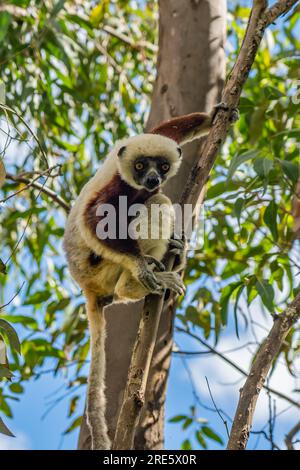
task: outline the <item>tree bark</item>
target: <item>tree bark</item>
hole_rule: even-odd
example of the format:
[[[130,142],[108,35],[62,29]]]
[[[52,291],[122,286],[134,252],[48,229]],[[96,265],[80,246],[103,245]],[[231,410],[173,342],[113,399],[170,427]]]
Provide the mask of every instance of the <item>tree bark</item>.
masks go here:
[[[246,448],[258,397],[266,379],[273,362],[279,352],[284,340],[292,327],[300,319],[300,294],[298,294],[285,311],[275,318],[274,324],[265,340],[261,345],[257,353],[244,386],[240,391],[240,396],[233,423],[227,448],[229,450],[243,450]]]
[[[146,128],[150,129],[164,120],[179,115],[197,111],[209,111],[219,99],[225,76],[226,0],[189,0],[185,2],[181,0],[163,0],[159,2],[160,11],[159,24],[159,51],[157,63],[157,77],[153,92],[151,112]],[[164,409],[167,381],[171,358],[173,331],[173,323],[175,304],[171,298],[161,317],[156,344],[152,360],[145,402],[140,423],[136,434],[135,449],[162,449],[164,444]],[[110,437],[113,439],[119,409],[125,388],[130,360],[142,310],[143,301],[135,304],[109,307],[106,312],[107,323],[108,327],[106,345],[107,369],[107,418]],[[166,192],[174,202],[180,201],[188,174],[199,157],[201,141],[185,146],[183,163],[179,173],[166,188]],[[78,445],[78,449],[90,449],[89,431],[83,418]]]

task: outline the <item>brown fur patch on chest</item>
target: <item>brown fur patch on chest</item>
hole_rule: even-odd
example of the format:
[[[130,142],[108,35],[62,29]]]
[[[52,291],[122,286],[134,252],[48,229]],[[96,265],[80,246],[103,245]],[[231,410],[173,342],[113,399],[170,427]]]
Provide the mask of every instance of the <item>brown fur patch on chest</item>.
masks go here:
[[[95,237],[96,235],[97,225],[105,216],[96,214],[98,207],[104,204],[109,204],[114,207],[116,215],[115,228],[116,226],[116,238],[111,238],[99,239],[100,242],[111,249],[118,252],[131,254],[135,256],[140,255],[140,249],[137,241],[129,237],[128,232],[128,227],[133,218],[132,216],[128,216],[128,210],[126,214],[120,212],[123,210],[120,206],[120,196],[125,196],[127,201],[127,209],[133,204],[144,204],[151,196],[160,190],[149,192],[145,190],[139,190],[132,187],[122,179],[117,172],[112,178],[108,184],[92,196],[86,207],[84,215],[86,225],[90,230]],[[122,238],[119,237],[122,233]]]

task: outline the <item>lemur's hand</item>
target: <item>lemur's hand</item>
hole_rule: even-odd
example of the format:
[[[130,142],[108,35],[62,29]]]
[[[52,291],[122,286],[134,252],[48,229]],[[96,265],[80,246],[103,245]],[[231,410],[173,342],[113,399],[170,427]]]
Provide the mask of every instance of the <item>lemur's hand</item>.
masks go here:
[[[175,272],[161,272],[156,274],[157,278],[164,288],[165,289],[169,289],[173,291],[177,294],[180,295],[184,295],[186,289],[180,276]]]
[[[219,110],[222,110],[226,112],[230,111],[229,121],[232,123],[233,123],[240,119],[239,118],[240,116],[238,108],[236,107],[230,110],[230,107],[224,102],[220,102],[214,106],[211,114],[212,118],[212,122],[213,122]]]
[[[163,263],[159,261],[155,258],[149,255],[144,255],[144,258],[147,263],[147,264],[151,265],[151,264],[155,266],[159,271],[165,271],[165,265]]]
[[[138,278],[139,282],[151,293],[157,294],[161,294],[164,290],[162,285],[158,280],[156,276],[152,270],[147,268],[145,265],[140,271]]]

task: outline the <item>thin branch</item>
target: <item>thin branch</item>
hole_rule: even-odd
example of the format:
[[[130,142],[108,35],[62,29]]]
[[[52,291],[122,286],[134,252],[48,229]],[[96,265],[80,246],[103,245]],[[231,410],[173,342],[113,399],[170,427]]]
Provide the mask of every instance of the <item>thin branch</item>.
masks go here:
[[[9,112],[12,114],[16,115],[18,118],[23,124],[32,136],[33,138],[36,142],[40,150],[42,156],[45,162],[47,168],[49,168],[49,166],[47,156],[44,150],[40,141],[33,130],[30,127],[26,122],[22,116],[16,111],[8,106],[1,103],[0,104],[0,109],[1,109],[5,112]]]
[[[0,200],[0,204],[6,202],[12,198],[16,196],[33,185],[33,183],[37,181],[40,177],[45,175],[52,176],[51,171],[61,165],[55,165],[55,166],[48,169],[43,172],[38,172],[38,176],[37,176],[32,180],[28,180],[28,183],[24,187]],[[9,174],[9,179],[17,180],[15,178],[22,177],[22,175],[16,176]],[[19,179],[18,181],[22,182],[24,182]]]
[[[23,281],[22,285],[20,287],[10,300],[5,304],[0,306],[0,311],[12,303],[13,301],[18,295],[23,287],[25,283],[25,281]]]
[[[134,83],[124,72],[124,70],[107,50],[105,47],[104,47],[99,43],[96,44],[96,49],[105,56],[108,62],[116,72],[119,76],[119,78],[124,77],[127,82],[136,93],[140,95],[142,94],[142,90],[137,87]]]
[[[27,188],[32,187],[39,190],[48,196],[68,213],[69,213],[70,209],[70,205],[60,196],[57,193],[46,186],[35,181],[40,178],[40,174],[36,179],[31,180],[22,176],[18,176],[9,173],[5,176],[9,179],[16,182],[21,182],[27,185],[9,197],[11,197],[16,195]]]
[[[288,450],[294,450],[293,439],[298,432],[300,432],[300,420],[289,432],[286,436],[285,441],[286,445]]]
[[[146,41],[142,41],[136,42],[128,36],[117,30],[108,25],[107,25],[102,28],[103,31],[116,38],[120,40],[134,49],[137,50],[147,49],[153,52],[157,52],[157,46],[150,43]]]
[[[182,328],[178,327],[177,326],[176,331],[184,333],[188,335],[200,343],[208,349],[215,355],[221,358],[225,362],[236,370],[244,376],[248,378],[248,372],[241,368],[240,366],[217,350],[204,340],[196,335]],[[288,402],[294,406],[300,409],[300,403],[294,400],[288,396],[273,388],[263,384],[263,388],[268,391],[280,398]]]
[[[221,413],[221,412],[216,405],[215,401],[212,394],[209,383],[207,377],[205,377],[205,378],[207,385],[210,396],[215,409],[220,418],[224,425],[226,430],[227,436],[229,437],[228,423],[227,422],[223,417]]]
[[[277,2],[271,7],[269,9],[266,13],[266,15],[265,19],[268,25],[272,24],[275,21],[281,16],[287,14],[290,9],[299,1],[297,0],[280,0]]]
[[[300,319],[300,295],[299,293],[282,314],[275,319],[273,326],[268,335],[260,347],[257,353],[244,386],[240,391],[240,397],[232,427],[227,449],[231,450],[244,450],[247,444],[258,397],[272,365],[279,352],[284,340],[293,326]]]

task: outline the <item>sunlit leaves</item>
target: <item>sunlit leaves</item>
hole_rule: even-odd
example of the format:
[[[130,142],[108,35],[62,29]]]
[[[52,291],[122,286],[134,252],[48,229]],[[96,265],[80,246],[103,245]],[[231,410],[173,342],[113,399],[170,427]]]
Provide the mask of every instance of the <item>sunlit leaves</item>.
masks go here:
[[[20,342],[17,334],[15,330],[11,325],[11,324],[2,318],[0,318],[0,331],[8,337],[9,344],[13,349],[19,353],[20,353]]]
[[[93,26],[97,26],[103,21],[105,13],[107,12],[109,4],[109,0],[101,0],[92,10],[90,14],[90,20]]]
[[[299,165],[296,164],[286,160],[280,160],[280,163],[284,172],[287,176],[293,183],[297,183],[299,176]]]
[[[257,279],[256,288],[260,296],[263,303],[271,313],[272,312],[274,311],[274,306],[273,302],[274,298],[274,289],[273,287],[267,280],[263,279],[264,280]]]
[[[191,436],[191,431],[193,431],[194,439],[189,438],[184,440],[182,445],[182,449],[190,450],[199,448],[206,449],[208,448],[207,438],[212,441],[220,445],[224,445],[223,439],[209,426],[206,419],[201,418],[197,416],[197,411],[193,405],[190,409],[190,415],[177,415],[173,417],[168,421],[171,423],[180,424],[183,431],[188,430],[188,435]]]
[[[7,33],[9,25],[11,20],[11,15],[7,12],[4,11],[0,12],[0,44],[4,39]]]
[[[74,430],[80,426],[82,419],[81,415],[80,417],[76,418],[71,424],[64,432],[63,434],[66,435],[70,433]]]
[[[231,179],[233,175],[239,166],[244,163],[250,160],[254,159],[258,156],[260,152],[257,150],[249,150],[240,154],[236,154],[232,159],[228,170],[228,176],[227,174],[228,179]]]

